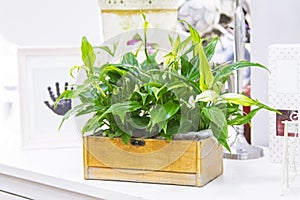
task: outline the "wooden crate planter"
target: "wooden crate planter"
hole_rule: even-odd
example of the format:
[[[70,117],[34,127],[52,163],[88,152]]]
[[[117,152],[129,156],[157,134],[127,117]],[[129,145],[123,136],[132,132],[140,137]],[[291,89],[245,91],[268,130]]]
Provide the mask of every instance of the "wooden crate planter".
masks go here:
[[[88,136],[83,138],[84,165],[85,179],[113,180],[156,183],[172,184],[198,186],[203,186],[223,173],[223,157],[222,148],[214,139],[210,138],[200,141],[179,140],[168,142],[166,140],[146,139],[132,141],[132,144],[125,145],[119,138],[115,139],[111,139],[104,137],[92,136]]]

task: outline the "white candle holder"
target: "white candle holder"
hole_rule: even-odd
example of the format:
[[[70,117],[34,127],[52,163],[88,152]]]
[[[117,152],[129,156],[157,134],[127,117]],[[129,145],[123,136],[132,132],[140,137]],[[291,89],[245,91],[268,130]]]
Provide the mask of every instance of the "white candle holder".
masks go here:
[[[288,189],[294,180],[297,175],[300,175],[300,166],[297,165],[296,160],[296,156],[299,149],[298,145],[299,133],[299,128],[298,113],[294,112],[290,114],[290,121],[286,120],[282,122],[284,125],[284,132],[283,139],[284,141],[283,150],[282,175],[282,194],[286,193],[285,192],[285,189]],[[289,136],[289,133],[293,135]]]
[[[223,156],[224,158],[237,159],[241,160],[258,158],[263,156],[263,149],[259,147],[251,146],[247,141],[244,134],[244,125],[235,126],[236,134],[235,140],[230,144],[231,152],[225,150]],[[235,37],[235,62],[240,61],[245,59],[245,37],[246,39],[245,30],[245,22],[243,10],[242,11],[243,0],[235,0],[235,15],[234,13],[235,20],[235,25],[234,29]],[[235,73],[233,82],[234,92],[239,93],[243,92],[242,86],[243,71],[240,69]]]
[[[115,36],[125,31],[128,31],[136,29],[143,29],[143,19],[141,13],[145,13],[147,17],[147,21],[149,21],[152,28],[157,28],[171,30],[176,30],[177,18],[178,0],[98,0],[98,4],[101,12],[102,23],[104,40]]]

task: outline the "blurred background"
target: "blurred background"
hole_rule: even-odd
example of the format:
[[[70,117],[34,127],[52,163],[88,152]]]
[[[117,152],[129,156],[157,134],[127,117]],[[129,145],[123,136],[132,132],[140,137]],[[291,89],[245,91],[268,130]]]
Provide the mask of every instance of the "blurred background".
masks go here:
[[[0,80],[0,131],[4,126],[8,126],[10,117],[14,116],[16,121],[18,117],[13,113],[18,113],[18,76],[17,47],[32,46],[79,46],[83,35],[87,36],[92,44],[100,44],[103,40],[103,31],[100,11],[97,0],[28,0],[24,1],[20,0],[0,0],[0,61],[1,65]],[[256,62],[260,62],[267,65],[268,61],[267,49],[268,45],[275,43],[293,43],[297,42],[300,34],[300,16],[298,9],[300,6],[300,2],[296,0],[275,1],[269,0],[245,0],[243,6],[246,22],[246,38],[248,54],[246,58]],[[220,36],[220,42],[218,46],[218,56],[213,59],[218,62],[228,61],[233,59],[233,0],[178,0],[178,19],[183,19],[189,22],[197,28],[203,36],[208,37]],[[252,144],[268,146],[268,117],[266,113],[262,112],[253,120],[253,129]],[[266,102],[268,98],[268,74],[253,70],[251,73],[252,96]],[[179,24],[177,30],[182,32],[186,31],[186,27]],[[250,77],[250,72],[245,76]]]

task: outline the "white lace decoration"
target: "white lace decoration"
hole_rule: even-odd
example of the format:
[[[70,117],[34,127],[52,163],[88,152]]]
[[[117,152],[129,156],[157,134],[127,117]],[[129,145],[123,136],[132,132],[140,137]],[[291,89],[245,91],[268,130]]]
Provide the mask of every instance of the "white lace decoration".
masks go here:
[[[98,0],[98,3],[102,11],[103,10],[131,10],[150,9],[176,9],[177,11],[177,0]]]

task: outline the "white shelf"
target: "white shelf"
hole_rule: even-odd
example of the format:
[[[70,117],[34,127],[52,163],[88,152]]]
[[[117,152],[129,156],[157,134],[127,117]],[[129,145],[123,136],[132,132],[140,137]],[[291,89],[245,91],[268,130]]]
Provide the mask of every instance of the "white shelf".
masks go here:
[[[266,155],[262,158],[251,160],[224,160],[224,174],[204,187],[199,188],[195,187],[139,183],[110,181],[88,180],[84,180],[83,173],[82,148],[76,148],[28,150],[22,150],[20,143],[20,137],[17,130],[11,127],[8,131],[0,131],[0,190],[14,192],[19,195],[36,199],[53,199],[57,197],[56,199],[73,199],[95,199],[95,197],[102,199],[127,199],[132,200],[137,199],[160,200],[173,199],[171,200],[194,199],[200,199],[229,200],[236,199],[251,200],[256,199],[289,200],[300,199],[300,179],[296,178],[290,189],[285,196],[281,197],[281,185],[282,177],[281,164],[269,163],[268,153],[268,149],[264,148]]]

